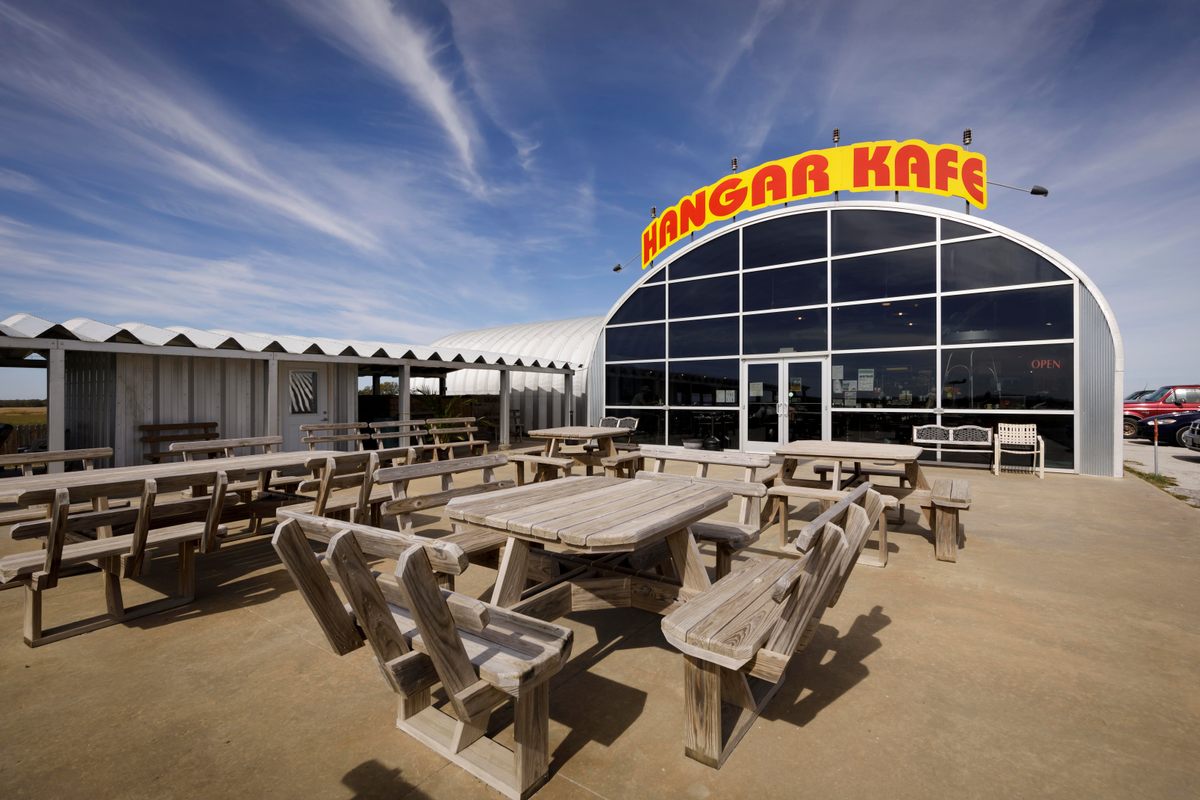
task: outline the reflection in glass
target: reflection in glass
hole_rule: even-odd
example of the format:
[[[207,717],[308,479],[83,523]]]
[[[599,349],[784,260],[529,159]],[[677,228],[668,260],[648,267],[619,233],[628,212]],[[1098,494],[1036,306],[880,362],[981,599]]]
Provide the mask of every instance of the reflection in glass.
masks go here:
[[[689,317],[733,313],[738,312],[738,276],[732,275],[723,277],[700,280],[671,283],[669,301],[671,318]]]
[[[860,349],[934,345],[936,341],[936,301],[932,299],[908,300],[835,307],[833,312],[832,340],[834,349]]]
[[[934,350],[901,352],[834,355],[832,363],[831,394],[833,407],[866,408],[935,408],[936,378],[936,354]]]
[[[670,433],[668,444],[677,446],[698,447],[711,450],[728,449],[736,449],[740,447],[738,430],[739,424],[737,411],[709,410],[679,410],[671,409],[670,414]]]
[[[743,268],[751,268],[823,258],[827,255],[826,242],[826,215],[822,212],[812,212],[782,217],[747,226],[743,230]]]
[[[825,262],[815,264],[750,272],[743,274],[743,308],[748,311],[822,304],[827,303],[827,266]]]
[[[943,355],[943,407],[969,409],[1072,409],[1074,391],[1073,348],[1072,344],[1053,344],[1006,347],[985,347],[944,350]]]
[[[822,399],[823,393],[822,366],[821,362],[790,362],[786,364],[787,378],[787,441],[810,440],[818,440],[822,438]]]
[[[1073,334],[1073,285],[1038,288],[949,296],[942,298],[942,340],[944,344],[1072,338]]]
[[[1006,238],[997,237],[942,245],[942,292],[1064,280],[1070,277],[1032,250]]]
[[[779,443],[779,366],[777,362],[747,363],[747,439],[752,442]]]
[[[738,232],[736,230],[717,238],[673,261],[669,266],[671,280],[725,272],[736,271],[739,263],[738,256],[739,243]]]
[[[840,255],[935,241],[935,218],[899,212],[876,210],[839,210],[832,213],[832,255]]]
[[[665,285],[657,284],[643,287],[634,292],[623,304],[610,320],[610,324],[616,324],[638,322],[653,320],[660,320],[665,318]]]
[[[642,364],[607,364],[605,371],[606,402],[615,405],[654,406],[663,404],[664,390],[664,362]]]
[[[839,412],[835,410],[832,415],[832,439],[836,441],[857,441],[879,443],[912,444],[912,427],[936,422],[936,416],[932,414],[890,413],[871,413]]]
[[[747,315],[742,318],[743,332],[743,352],[749,354],[767,354],[772,353],[822,351],[827,348],[826,309],[820,308],[762,314]]]
[[[933,293],[936,289],[936,247],[927,247],[848,259],[836,260],[832,262],[833,301],[863,300],[880,297],[892,297]]]
[[[641,325],[626,327],[610,327],[606,329],[606,338],[605,355],[607,361],[639,360],[646,359],[660,359],[665,357],[665,324],[659,323],[650,325]]]
[[[1037,434],[1043,437],[1046,451],[1045,464],[1047,468],[1074,469],[1074,415],[1042,415],[1032,414],[1010,415],[1000,414],[942,414],[942,424],[948,426],[975,425],[996,430],[997,423],[1022,424],[1037,424]],[[982,459],[968,454],[965,458],[958,454],[943,453],[943,461],[955,460],[966,463],[991,463],[990,458]],[[1020,455],[1004,455],[1004,466],[1012,465],[1029,466],[1032,458]]]
[[[665,444],[665,418],[666,412],[662,410],[637,410],[614,408],[606,408],[605,414],[619,418],[630,416],[638,418],[638,425],[632,437],[633,442],[639,444]]]
[[[978,227],[947,219],[942,219],[941,226],[941,236],[942,240],[953,239],[986,234],[990,232]]]
[[[738,355],[738,316],[670,323],[670,358],[692,358],[696,357]]]
[[[739,359],[723,360],[677,361],[670,363],[670,387],[669,400],[672,405],[693,406],[736,405],[738,401],[739,375]]]

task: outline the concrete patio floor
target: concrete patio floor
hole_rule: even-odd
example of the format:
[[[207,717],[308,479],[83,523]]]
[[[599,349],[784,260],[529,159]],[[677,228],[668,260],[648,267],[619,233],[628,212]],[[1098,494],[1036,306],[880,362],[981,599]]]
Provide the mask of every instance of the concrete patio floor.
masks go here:
[[[1051,474],[1046,479],[934,468],[930,474],[969,478],[976,502],[965,515],[966,541],[956,564],[935,561],[932,544],[912,522],[894,536],[887,569],[858,568],[810,647],[793,661],[785,686],[719,772],[683,757],[683,662],[662,638],[657,615],[628,609],[577,613],[564,620],[577,633],[571,661],[551,685],[551,778],[537,797],[929,797],[1194,798],[1200,793],[1200,512],[1133,477],[1120,481]],[[395,701],[367,648],[336,658],[264,537],[232,544],[200,562],[200,599],[192,606],[31,650],[21,642],[22,590],[0,592],[0,797],[495,798],[499,795],[394,728]],[[48,621],[96,612],[103,604],[98,575],[68,578],[46,598]],[[496,573],[474,566],[459,581],[460,590],[481,594]],[[155,563],[155,577],[170,578],[172,563]],[[0,554],[29,547],[3,538]]]

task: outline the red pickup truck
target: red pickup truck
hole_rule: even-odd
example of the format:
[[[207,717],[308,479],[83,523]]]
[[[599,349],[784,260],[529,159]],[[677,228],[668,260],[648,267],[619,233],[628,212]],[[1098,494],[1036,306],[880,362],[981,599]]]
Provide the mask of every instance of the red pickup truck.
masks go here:
[[[1134,401],[1126,401],[1123,405],[1123,434],[1125,438],[1132,438],[1136,433],[1138,420],[1165,413],[1189,410],[1200,410],[1200,384],[1189,384],[1185,385],[1171,385],[1160,387],[1149,394]]]

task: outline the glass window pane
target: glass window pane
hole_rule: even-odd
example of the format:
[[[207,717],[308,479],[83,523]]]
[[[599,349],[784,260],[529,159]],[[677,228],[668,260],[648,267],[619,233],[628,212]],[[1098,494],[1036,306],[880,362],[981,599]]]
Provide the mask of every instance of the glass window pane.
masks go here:
[[[1041,288],[942,297],[942,340],[944,344],[1073,338],[1073,286],[1065,285]]]
[[[660,359],[665,357],[665,324],[660,324],[610,328],[606,328],[606,361],[614,361],[650,359]]]
[[[942,291],[952,291],[1063,280],[1070,277],[1048,261],[1024,246],[1005,238],[997,237],[951,244],[942,245]]]
[[[826,261],[817,264],[745,273],[743,277],[743,310],[759,310],[821,304],[827,303],[827,270]]]
[[[985,234],[990,232],[978,227],[947,219],[943,219],[941,223],[941,238],[945,240]]]
[[[737,405],[739,384],[739,359],[673,362],[670,365],[669,401],[671,405],[704,406]]]
[[[666,268],[657,268],[650,277],[645,280],[646,284],[664,283],[666,276]]]
[[[702,280],[670,283],[669,301],[671,318],[689,317],[730,313],[736,313],[738,309],[738,275]]]
[[[738,256],[738,230],[725,234],[673,261],[669,266],[671,280],[725,272],[736,271],[739,265]]]
[[[663,404],[665,384],[665,366],[663,362],[640,364],[606,364],[606,403],[616,405],[655,406]]]
[[[1073,407],[1073,346],[1069,344],[954,349],[943,351],[943,407],[966,409],[1069,409]]]
[[[670,358],[687,358],[734,355],[738,355],[738,317],[727,317],[684,322],[670,322]]]
[[[845,301],[933,293],[936,289],[936,247],[931,247],[832,261],[833,301]]]
[[[826,310],[822,308],[743,316],[743,352],[747,354],[761,354],[791,352],[823,351],[827,349]]]
[[[834,349],[860,349],[934,345],[936,337],[936,301],[932,299],[920,300],[909,300],[836,307],[833,311],[832,341]]]
[[[832,414],[832,439],[838,441],[858,441],[880,443],[912,444],[912,427],[937,422],[934,414],[839,412],[835,410]]]
[[[787,441],[822,439],[822,419],[823,415],[822,400],[824,391],[821,362],[791,362],[786,364],[787,412]]]
[[[606,408],[605,414],[619,418],[624,417],[633,417],[639,420],[632,439],[636,444],[665,444],[665,410],[636,410],[616,408]]]
[[[777,361],[766,363],[748,363],[746,368],[747,390],[747,441],[756,442],[779,443],[779,365]]]
[[[293,370],[289,374],[290,414],[317,414],[317,404],[318,376],[316,371]]]
[[[612,324],[627,323],[665,319],[665,287],[660,284],[641,288],[632,294],[610,320]]]
[[[670,414],[670,430],[668,445],[697,447],[710,450],[739,449],[739,419],[737,411],[705,410],[707,411],[671,409]]]
[[[997,423],[1018,424],[1037,424],[1037,434],[1043,437],[1046,451],[1045,462],[1047,468],[1074,469],[1074,416],[1067,415],[942,414],[942,424],[948,426],[975,425],[996,430]],[[1005,454],[1002,461],[1005,466],[1030,466],[1033,457]],[[943,454],[943,460],[975,461],[977,457],[962,458],[960,454]],[[992,463],[987,458],[984,463]]]
[[[875,250],[934,241],[936,237],[935,218],[899,212],[868,210],[833,211],[832,230],[832,255],[838,255]]]
[[[836,407],[865,408],[935,408],[937,358],[934,350],[836,355],[832,359],[832,405]]]
[[[747,226],[743,230],[743,268],[749,268],[824,258],[826,254],[827,222],[825,212],[809,212],[790,215]]]

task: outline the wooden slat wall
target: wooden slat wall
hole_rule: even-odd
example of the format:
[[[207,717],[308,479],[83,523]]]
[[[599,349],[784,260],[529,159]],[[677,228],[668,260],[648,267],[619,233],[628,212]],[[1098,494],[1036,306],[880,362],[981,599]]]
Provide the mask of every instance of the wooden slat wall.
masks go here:
[[[64,423],[66,430],[65,444],[68,449],[75,449],[112,446],[115,420],[116,390],[115,354],[68,351],[65,355],[64,370]],[[110,466],[107,459],[98,463],[97,466]]]

